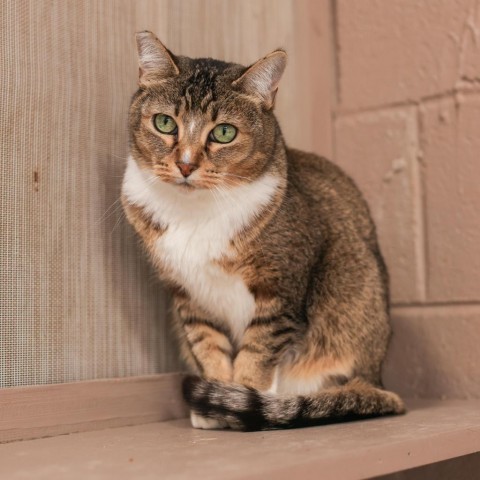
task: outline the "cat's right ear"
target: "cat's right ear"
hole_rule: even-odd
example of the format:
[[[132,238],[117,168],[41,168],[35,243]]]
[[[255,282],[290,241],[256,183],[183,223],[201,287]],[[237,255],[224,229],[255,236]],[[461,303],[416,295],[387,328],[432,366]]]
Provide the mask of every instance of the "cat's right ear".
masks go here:
[[[136,39],[139,63],[139,86],[148,86],[168,78],[173,77],[179,74],[179,70],[173,58],[171,53],[151,31],[145,31],[136,33]]]

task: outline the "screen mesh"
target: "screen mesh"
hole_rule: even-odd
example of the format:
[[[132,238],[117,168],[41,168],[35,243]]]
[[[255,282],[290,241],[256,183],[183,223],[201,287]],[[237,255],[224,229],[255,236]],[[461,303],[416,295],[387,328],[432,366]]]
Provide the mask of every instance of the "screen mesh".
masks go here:
[[[0,387],[152,373],[175,369],[175,350],[167,347],[170,342],[166,326],[166,301],[157,281],[123,216],[118,198],[126,154],[126,116],[130,94],[135,90],[137,69],[132,42],[134,16],[130,10],[131,2],[56,1],[2,1],[0,17],[1,25],[0,83],[1,107],[0,134],[1,176]]]
[[[126,126],[129,98],[136,88],[137,66],[133,38],[134,31],[152,29],[175,52],[191,56],[208,56],[248,64],[281,46],[291,54],[275,107],[289,144],[327,154],[330,150],[330,88],[326,71],[330,51],[327,1],[293,0],[244,0],[240,2],[211,0],[0,0],[0,89],[1,105],[0,128],[0,216],[0,387],[153,373],[178,370],[177,351],[166,322],[166,299],[129,226],[125,222],[118,200],[126,153]],[[312,52],[322,58],[322,64],[312,61]]]

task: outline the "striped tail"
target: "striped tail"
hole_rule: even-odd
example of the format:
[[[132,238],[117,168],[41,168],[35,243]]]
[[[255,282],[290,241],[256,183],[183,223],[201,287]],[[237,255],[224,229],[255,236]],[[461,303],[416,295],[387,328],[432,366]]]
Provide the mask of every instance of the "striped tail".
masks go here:
[[[268,393],[262,393],[254,389],[237,384],[208,380],[195,376],[186,376],[183,385],[183,396],[193,412],[205,418],[214,420],[233,429],[246,431],[265,430],[331,423],[394,414],[401,414],[405,412],[405,407],[401,399],[394,393],[374,387],[360,379],[356,378],[341,386],[332,387],[310,396],[279,396]]]

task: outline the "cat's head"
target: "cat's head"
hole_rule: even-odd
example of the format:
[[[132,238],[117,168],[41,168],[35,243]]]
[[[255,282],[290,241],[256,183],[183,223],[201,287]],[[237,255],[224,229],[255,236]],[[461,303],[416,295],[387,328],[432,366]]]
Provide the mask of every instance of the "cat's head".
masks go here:
[[[278,85],[286,64],[286,54],[281,50],[275,51],[248,67],[211,59],[193,59],[172,54],[151,32],[141,32],[136,35],[139,60],[139,88],[132,100],[129,117],[131,150],[132,155],[142,168],[148,168],[161,180],[187,190],[234,186],[251,182],[268,170],[275,170],[279,149],[283,148],[283,142],[272,110]]]

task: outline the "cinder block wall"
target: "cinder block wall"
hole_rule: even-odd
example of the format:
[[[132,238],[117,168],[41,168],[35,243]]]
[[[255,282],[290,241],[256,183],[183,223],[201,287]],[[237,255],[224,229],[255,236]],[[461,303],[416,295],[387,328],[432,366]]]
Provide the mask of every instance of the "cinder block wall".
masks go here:
[[[391,275],[394,326],[395,332],[385,371],[385,385],[409,396],[438,397],[480,397],[478,375],[480,360],[480,0],[387,0],[335,0],[332,5],[336,68],[335,77],[336,104],[333,115],[334,158],[357,182],[367,196],[378,227],[381,244]]]

